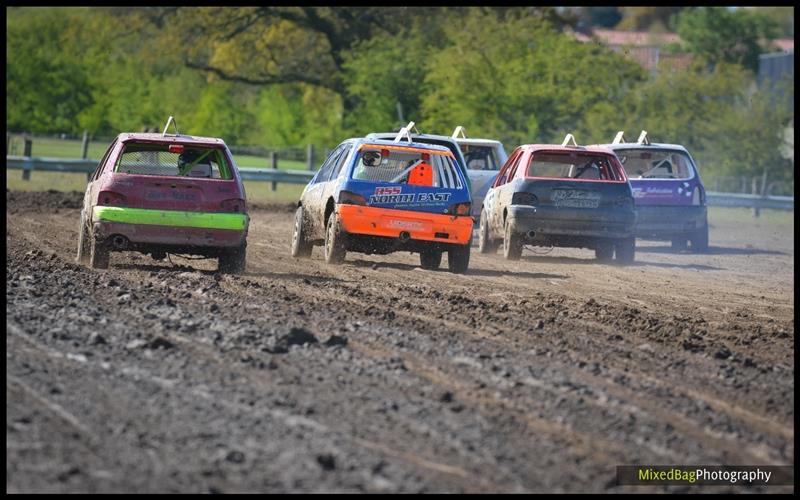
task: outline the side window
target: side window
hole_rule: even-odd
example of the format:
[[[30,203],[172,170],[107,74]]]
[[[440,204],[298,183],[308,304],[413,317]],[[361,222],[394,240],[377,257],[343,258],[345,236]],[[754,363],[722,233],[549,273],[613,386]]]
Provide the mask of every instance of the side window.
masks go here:
[[[329,180],[333,180],[338,178],[342,168],[346,162],[352,147],[351,145],[345,145],[342,152],[336,161],[334,167],[330,176]]]
[[[91,178],[91,182],[92,181],[96,180],[100,175],[108,159],[110,154],[114,149],[117,143],[116,138],[109,147],[100,161],[94,173]]]
[[[517,170],[515,169],[522,154],[522,150],[516,150],[511,156],[506,163],[502,168],[494,184],[494,188],[500,186],[506,183],[510,179],[509,174],[512,169]]]
[[[515,164],[512,166],[508,176],[507,182],[511,182],[513,180],[517,177],[517,173],[519,170],[519,166],[525,163],[522,159],[525,157],[524,153],[520,153],[518,157],[515,161]]]
[[[315,178],[315,183],[326,182],[330,175],[331,170],[335,165],[343,149],[342,144],[333,151],[331,153],[324,162]]]

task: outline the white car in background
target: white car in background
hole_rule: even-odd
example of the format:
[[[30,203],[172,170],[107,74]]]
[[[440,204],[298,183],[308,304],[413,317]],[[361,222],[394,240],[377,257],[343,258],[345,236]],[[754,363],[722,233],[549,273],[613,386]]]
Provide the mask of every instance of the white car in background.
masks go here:
[[[496,176],[508,157],[503,145],[500,141],[490,139],[468,138],[464,127],[457,126],[451,137],[457,142],[463,154],[471,184],[473,214],[476,218],[476,228],[480,215],[483,201]]]

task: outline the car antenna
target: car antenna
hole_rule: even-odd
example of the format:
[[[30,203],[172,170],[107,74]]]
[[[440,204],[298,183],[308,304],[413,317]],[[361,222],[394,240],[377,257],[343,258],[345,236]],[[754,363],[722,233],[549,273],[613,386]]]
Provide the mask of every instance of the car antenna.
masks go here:
[[[176,133],[173,135],[179,135],[179,132],[176,121],[175,121],[173,116],[169,116],[168,120],[162,133],[162,137],[166,137],[167,135],[167,131],[170,124],[171,123],[173,124]]]
[[[625,139],[624,135],[624,131],[618,131],[612,143],[613,144],[618,144],[627,142]]]
[[[451,138],[456,139],[457,139],[459,134],[460,134],[462,138],[467,139],[467,138],[464,127],[459,125],[455,129],[451,137]]]
[[[568,133],[565,137],[564,141],[562,142],[562,146],[568,146],[570,141],[572,142],[572,146],[577,147],[579,147],[578,146],[573,135],[574,134]]]
[[[418,134],[419,132],[415,126],[415,122],[410,121],[405,127],[401,128],[394,140],[394,142],[400,142],[404,135],[406,137],[409,143],[413,142],[411,136],[411,130],[414,129]]]
[[[642,130],[640,135],[637,140],[637,143],[644,145],[649,145],[651,144],[648,137],[647,132],[648,131]]]

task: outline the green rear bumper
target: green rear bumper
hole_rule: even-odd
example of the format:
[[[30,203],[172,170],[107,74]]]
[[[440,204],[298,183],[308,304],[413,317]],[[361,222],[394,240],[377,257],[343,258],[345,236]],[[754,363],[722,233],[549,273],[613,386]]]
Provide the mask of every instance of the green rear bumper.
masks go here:
[[[249,215],[238,213],[216,213],[145,209],[121,207],[95,206],[93,210],[93,220],[133,224],[153,225],[179,227],[234,230],[241,231],[246,229],[249,221]]]

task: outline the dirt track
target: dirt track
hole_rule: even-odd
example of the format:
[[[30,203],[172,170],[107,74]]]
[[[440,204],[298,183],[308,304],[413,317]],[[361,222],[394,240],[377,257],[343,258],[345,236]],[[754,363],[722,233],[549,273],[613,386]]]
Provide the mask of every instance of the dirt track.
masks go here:
[[[419,269],[417,255],[366,256],[351,253],[342,267],[325,266],[318,246],[309,261],[289,257],[292,212],[274,207],[252,210],[246,276],[217,275],[215,261],[172,260],[177,266],[134,254],[112,254],[110,270],[96,271],[74,264],[80,195],[7,193],[7,492],[491,492],[594,492],[637,491],[615,485],[616,464],[794,465],[794,234],[777,234],[750,221],[712,228],[710,255],[674,254],[661,242],[640,243],[634,267],[599,265],[588,250],[557,249],[542,257],[525,250],[521,262],[473,253],[467,276]],[[742,491],[742,487],[673,488],[669,491]],[[793,491],[792,487],[768,487],[763,492]]]

